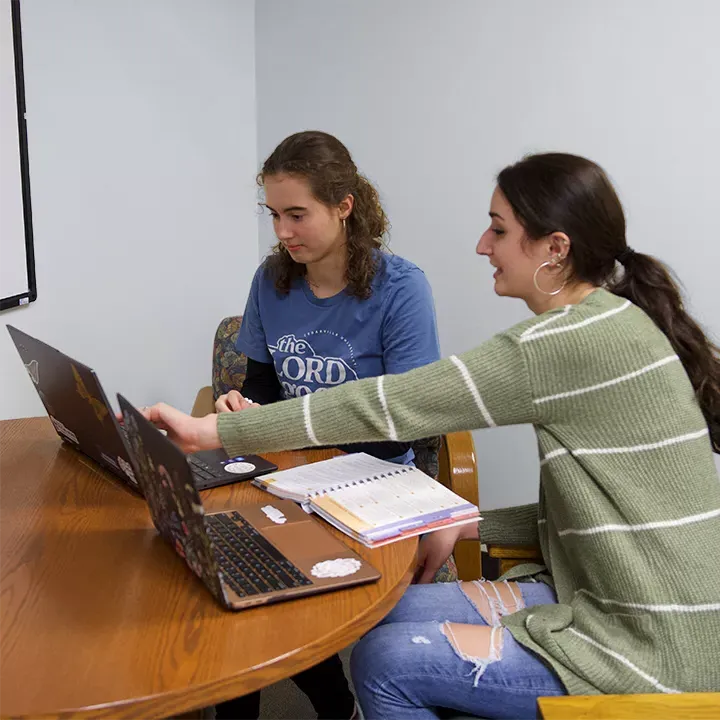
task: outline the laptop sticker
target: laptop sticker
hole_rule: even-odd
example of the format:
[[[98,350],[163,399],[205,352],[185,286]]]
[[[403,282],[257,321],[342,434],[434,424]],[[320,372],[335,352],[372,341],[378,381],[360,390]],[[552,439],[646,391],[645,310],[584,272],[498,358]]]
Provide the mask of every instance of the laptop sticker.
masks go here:
[[[100,454],[103,460],[109,464],[114,468],[117,470],[118,466],[115,460],[100,450]]]
[[[25,367],[32,381],[36,386],[39,385],[39,365],[37,360],[32,360],[28,363],[25,363]]]
[[[124,473],[133,483],[138,484],[131,466],[128,462],[119,456],[118,455],[117,460],[119,466]]]
[[[245,462],[228,462],[224,467],[225,471],[235,474],[243,474],[254,471],[256,467],[253,463]]]
[[[267,505],[260,508],[263,513],[275,524],[283,524],[287,522],[287,517],[278,509],[271,505]]]
[[[166,506],[168,512],[165,519],[166,523],[165,532],[170,538],[175,547],[176,552],[185,559],[189,567],[198,577],[202,577],[204,569],[203,564],[194,544],[190,539],[191,531],[185,520],[185,509],[174,489],[176,484],[171,477],[164,465],[158,465],[157,470],[157,475],[160,479],[164,491],[169,493],[168,502]],[[195,526],[190,524],[194,531]],[[192,512],[196,513],[193,507]]]
[[[361,567],[361,562],[353,558],[340,558],[338,559],[323,561],[315,564],[311,569],[311,573],[314,577],[321,578],[333,578],[349,576],[357,572]]]
[[[93,397],[87,389],[80,375],[74,365],[71,366],[76,382],[76,390],[81,398],[87,401],[91,406],[98,420],[102,422],[109,413],[107,408],[103,402]]]
[[[50,416],[52,422],[58,433],[62,435],[66,439],[74,443],[79,445],[79,442],[77,436],[61,422],[54,417]]]

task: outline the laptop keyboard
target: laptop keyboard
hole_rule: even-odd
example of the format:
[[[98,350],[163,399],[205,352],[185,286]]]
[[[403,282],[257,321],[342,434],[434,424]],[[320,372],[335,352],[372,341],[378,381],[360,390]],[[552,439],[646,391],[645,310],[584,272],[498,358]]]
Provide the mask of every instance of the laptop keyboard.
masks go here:
[[[204,484],[215,480],[222,476],[213,471],[216,469],[193,456],[187,456],[193,476]]]
[[[237,512],[206,515],[208,529],[215,551],[215,557],[219,565],[224,581],[241,597],[243,597],[313,584],[308,578]]]

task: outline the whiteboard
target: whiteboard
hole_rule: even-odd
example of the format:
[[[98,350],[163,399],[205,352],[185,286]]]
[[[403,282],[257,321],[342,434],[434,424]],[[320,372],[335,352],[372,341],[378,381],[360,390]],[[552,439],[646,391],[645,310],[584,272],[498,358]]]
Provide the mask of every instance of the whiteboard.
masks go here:
[[[36,300],[37,296],[34,259],[26,126],[20,19],[20,0],[0,0],[0,311]]]

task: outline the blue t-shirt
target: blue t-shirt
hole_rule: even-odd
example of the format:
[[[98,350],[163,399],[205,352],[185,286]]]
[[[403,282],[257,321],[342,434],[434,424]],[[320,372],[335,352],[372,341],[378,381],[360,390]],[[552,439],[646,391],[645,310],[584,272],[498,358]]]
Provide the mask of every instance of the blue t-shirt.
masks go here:
[[[380,253],[380,262],[372,283],[372,295],[364,300],[351,296],[344,290],[331,298],[316,298],[304,278],[297,278],[286,296],[276,290],[272,276],[261,266],[254,276],[236,348],[257,362],[273,363],[286,399],[330,388],[352,380],[404,372],[438,360],[440,356],[434,304],[429,284],[423,272],[412,263],[398,256]]]

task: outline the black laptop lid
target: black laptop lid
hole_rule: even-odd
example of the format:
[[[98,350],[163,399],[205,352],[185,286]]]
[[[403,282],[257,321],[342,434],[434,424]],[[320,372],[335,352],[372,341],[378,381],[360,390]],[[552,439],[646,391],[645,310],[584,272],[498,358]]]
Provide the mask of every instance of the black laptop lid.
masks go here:
[[[170,441],[137,411],[123,396],[118,394],[118,398],[123,417],[135,473],[149,506],[151,517],[160,534],[169,542],[190,568],[206,585],[221,603],[227,604],[219,577],[219,571],[205,525],[204,510],[198,493],[194,485],[189,465],[183,452]]]
[[[113,411],[93,370],[43,342],[7,324],[8,330],[29,375],[42,401],[55,428],[62,438],[102,465],[108,467],[129,480],[131,484],[136,485],[129,456]]]

